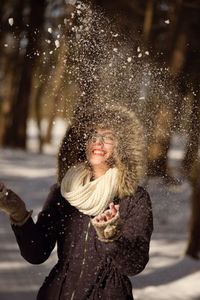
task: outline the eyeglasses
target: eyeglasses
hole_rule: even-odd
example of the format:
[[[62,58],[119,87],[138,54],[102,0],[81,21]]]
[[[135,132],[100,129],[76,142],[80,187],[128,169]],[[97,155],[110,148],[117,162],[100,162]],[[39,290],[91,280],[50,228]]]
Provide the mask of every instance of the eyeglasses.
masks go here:
[[[101,140],[103,143],[113,145],[115,141],[115,140],[114,136],[110,135],[106,134],[108,135],[97,134],[99,133],[93,133],[95,134],[91,134],[89,137],[89,142],[95,143],[98,140],[96,139],[101,139]]]

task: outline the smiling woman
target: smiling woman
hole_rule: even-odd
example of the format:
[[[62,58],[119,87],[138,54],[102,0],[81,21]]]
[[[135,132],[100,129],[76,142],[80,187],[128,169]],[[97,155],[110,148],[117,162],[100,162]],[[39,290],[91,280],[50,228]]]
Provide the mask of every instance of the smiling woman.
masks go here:
[[[139,185],[139,181],[144,173],[145,167],[144,161],[145,149],[144,137],[141,125],[135,113],[120,106],[104,106],[87,108],[87,112],[80,109],[75,115],[72,121],[71,126],[66,132],[60,147],[58,155],[58,181],[52,188],[36,223],[31,219],[31,212],[27,211],[24,202],[13,192],[0,184],[0,208],[8,214],[22,255],[26,260],[33,264],[43,263],[49,256],[57,243],[58,262],[44,282],[38,293],[37,300],[97,300],[102,299],[129,300],[133,299],[131,282],[127,277],[135,275],[143,270],[149,259],[149,246],[151,234],[153,229],[151,203],[148,193]]]

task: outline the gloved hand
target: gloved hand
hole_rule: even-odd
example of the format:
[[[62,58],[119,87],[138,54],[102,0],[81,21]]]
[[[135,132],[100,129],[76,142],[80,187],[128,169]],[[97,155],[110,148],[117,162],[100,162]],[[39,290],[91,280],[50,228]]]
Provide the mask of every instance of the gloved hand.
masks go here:
[[[26,209],[25,203],[21,200],[19,196],[15,194],[12,190],[6,189],[5,185],[1,183],[0,184],[0,210],[4,211],[9,217],[11,223],[15,225],[20,226],[24,225],[27,220],[28,220],[32,213],[32,211],[28,212]]]
[[[120,237],[123,231],[123,223],[121,219],[120,220],[119,209],[119,205],[114,205],[114,203],[110,203],[109,207],[111,208],[107,210],[104,213],[97,216],[93,219],[91,221],[97,233],[98,238],[100,241],[107,242],[112,242]]]

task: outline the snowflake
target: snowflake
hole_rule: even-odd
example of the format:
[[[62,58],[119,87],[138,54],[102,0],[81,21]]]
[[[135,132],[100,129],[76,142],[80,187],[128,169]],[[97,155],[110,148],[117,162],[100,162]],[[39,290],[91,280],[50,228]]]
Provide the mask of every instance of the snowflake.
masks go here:
[[[14,22],[14,19],[13,18],[9,18],[8,21],[8,22],[10,26],[13,26]]]

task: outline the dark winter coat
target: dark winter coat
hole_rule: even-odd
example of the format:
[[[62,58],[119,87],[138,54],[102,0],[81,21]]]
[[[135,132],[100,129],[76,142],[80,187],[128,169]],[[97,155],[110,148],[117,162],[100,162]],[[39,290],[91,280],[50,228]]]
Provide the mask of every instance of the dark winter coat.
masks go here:
[[[113,242],[107,243],[99,241],[95,230],[90,221],[90,217],[81,213],[73,207],[61,196],[59,188],[54,187],[50,193],[35,225],[31,217],[22,227],[13,226],[14,231],[23,257],[29,262],[33,264],[39,264],[43,262],[48,258],[57,241],[58,262],[46,279],[38,294],[37,300],[82,300],[89,299],[93,300],[102,299],[106,299],[125,300],[132,299],[132,286],[127,276],[132,276],[142,271],[148,261],[149,243],[152,230],[152,216],[150,199],[147,193],[143,188],[139,187],[134,196],[127,196],[120,200],[120,217],[123,222],[123,233],[119,239]],[[115,199],[116,204],[120,199]]]
[[[144,135],[139,121],[134,113],[120,106],[102,106],[100,101],[100,106],[84,109],[77,111],[70,127],[67,131],[62,142],[58,155],[58,182],[56,187],[52,188],[42,211],[39,215],[36,225],[31,218],[21,227],[13,226],[14,231],[23,257],[31,263],[36,264],[42,263],[47,259],[57,242],[58,262],[46,279],[38,294],[38,300],[89,300],[106,299],[124,300],[132,299],[132,288],[128,276],[132,276],[142,271],[148,261],[149,246],[152,229],[152,216],[151,203],[147,192],[137,185],[144,171],[144,154],[145,144],[143,140]],[[105,231],[96,227],[89,216],[83,214],[73,207],[61,196],[59,186],[66,172],[70,167],[86,160],[85,153],[85,140],[89,131],[98,128],[109,128],[114,130],[117,140],[117,145],[114,150],[113,160],[115,166],[118,170],[118,192],[114,202],[120,204],[119,213],[116,219],[116,226],[120,224],[118,234],[109,240],[105,236],[101,239]],[[105,226],[110,226],[109,221],[105,222]]]

